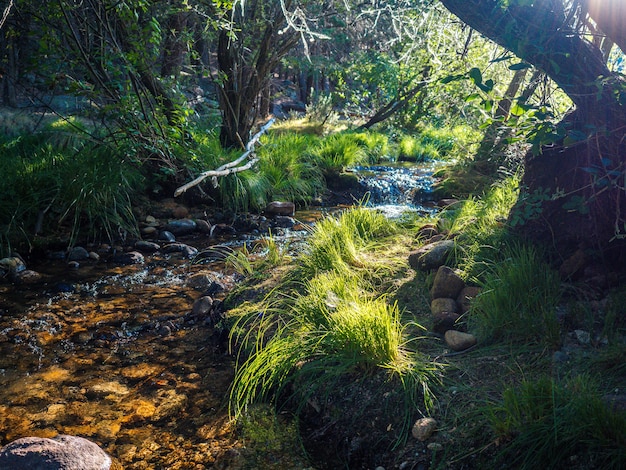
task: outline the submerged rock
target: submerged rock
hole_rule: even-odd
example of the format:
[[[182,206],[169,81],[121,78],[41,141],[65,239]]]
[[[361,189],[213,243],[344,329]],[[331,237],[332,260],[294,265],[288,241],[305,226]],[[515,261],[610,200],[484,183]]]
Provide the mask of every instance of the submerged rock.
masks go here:
[[[197,225],[195,221],[190,219],[178,219],[170,222],[166,225],[165,230],[170,232],[175,235],[186,235],[192,233],[196,231]]]
[[[132,252],[120,253],[112,257],[112,262],[122,265],[143,264],[145,260],[144,256],[140,252],[134,251],[130,251]]]
[[[0,450],[0,470],[30,469],[35,470],[110,470],[112,463],[111,458],[96,444],[81,437],[66,435],[59,435],[52,439],[37,437],[27,437],[11,442]]]
[[[295,213],[295,204],[291,202],[277,201],[273,201],[266,206],[264,211],[266,215],[271,216],[281,215],[284,216],[293,216]]]

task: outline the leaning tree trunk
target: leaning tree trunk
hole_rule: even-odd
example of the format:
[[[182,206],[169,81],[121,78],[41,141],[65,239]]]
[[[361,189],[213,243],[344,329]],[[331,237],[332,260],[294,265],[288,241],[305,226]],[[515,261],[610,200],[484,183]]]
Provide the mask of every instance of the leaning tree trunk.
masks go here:
[[[566,256],[576,248],[599,249],[602,253],[614,248],[622,252],[624,245],[622,238],[626,234],[625,175],[626,143],[624,137],[626,128],[625,85],[623,79],[609,71],[598,48],[578,34],[573,34],[561,2],[553,0],[544,0],[521,6],[512,2],[505,8],[502,2],[491,0],[440,0],[450,11],[472,27],[543,71],[557,83],[576,105],[576,111],[568,115],[560,127],[564,133],[563,137],[543,148],[539,155],[529,153],[526,157],[522,191],[517,205],[511,215],[511,222],[525,222],[516,228],[523,235],[535,241],[552,243],[557,253]],[[613,17],[623,32],[626,17]]]

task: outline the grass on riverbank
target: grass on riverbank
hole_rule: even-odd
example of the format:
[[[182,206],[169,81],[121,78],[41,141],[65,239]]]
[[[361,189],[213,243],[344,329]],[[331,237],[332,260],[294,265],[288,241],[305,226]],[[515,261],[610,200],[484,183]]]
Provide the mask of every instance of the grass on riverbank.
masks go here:
[[[432,326],[428,304],[433,273],[407,273],[406,254],[421,243],[412,236],[425,220],[399,225],[380,220],[374,212],[350,211],[321,223],[306,252],[294,262],[295,267],[280,276],[259,303],[248,302],[228,312],[234,322],[233,334],[240,356],[238,373],[231,397],[233,410],[246,417],[246,408],[261,400],[301,414],[301,431],[307,449],[316,455],[337,450],[336,442],[367,428],[367,435],[388,439],[390,434],[403,445],[376,447],[377,464],[390,467],[423,455],[433,469],[486,468],[515,460],[523,468],[572,466],[578,470],[597,463],[616,469],[623,458],[624,413],[609,408],[603,396],[620,391],[626,377],[623,362],[625,324],[615,312],[619,294],[607,303],[601,330],[610,333],[607,345],[586,346],[577,344],[571,329],[581,327],[570,315],[588,321],[571,299],[562,297],[563,290],[553,270],[544,263],[540,252],[517,241],[507,231],[504,217],[515,200],[515,181],[501,181],[482,196],[463,201],[443,212],[436,223],[458,245],[450,262],[469,281],[482,285],[482,292],[461,322],[479,336],[479,347],[468,354],[446,357],[443,342],[416,325]],[[389,420],[390,390],[404,394],[402,432],[385,433],[366,423]],[[433,415],[439,422],[436,434],[426,444],[407,438],[410,423],[422,414]],[[427,385],[432,406],[407,394]],[[554,363],[553,353],[562,348],[569,360]],[[391,388],[381,386],[381,373],[394,377]],[[524,459],[524,455],[535,455],[531,466]],[[336,421],[325,421],[321,415],[335,416]],[[317,432],[306,427],[317,420]],[[351,461],[346,448],[344,458],[343,464]],[[565,314],[566,324],[556,319]],[[352,422],[343,421],[350,414]]]

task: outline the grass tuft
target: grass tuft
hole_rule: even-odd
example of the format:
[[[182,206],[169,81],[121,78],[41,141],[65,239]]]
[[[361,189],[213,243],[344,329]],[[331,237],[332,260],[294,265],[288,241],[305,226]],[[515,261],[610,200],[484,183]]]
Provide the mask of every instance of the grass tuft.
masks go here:
[[[487,273],[482,284],[482,293],[473,301],[468,319],[469,327],[485,341],[537,342],[552,346],[560,345],[560,331],[556,315],[556,309],[560,297],[559,293],[560,281],[558,274],[543,261],[538,250],[530,246],[514,244],[505,249],[502,257],[495,260],[487,269]]]
[[[577,462],[577,468],[621,469],[626,457],[626,414],[607,407],[588,376],[579,376],[560,385],[548,378],[524,382],[519,388],[509,388],[504,391],[502,404],[491,407],[490,420],[493,428],[504,445],[500,455],[501,463],[506,462],[507,467],[525,469],[548,468],[560,469],[571,468],[572,462]]]

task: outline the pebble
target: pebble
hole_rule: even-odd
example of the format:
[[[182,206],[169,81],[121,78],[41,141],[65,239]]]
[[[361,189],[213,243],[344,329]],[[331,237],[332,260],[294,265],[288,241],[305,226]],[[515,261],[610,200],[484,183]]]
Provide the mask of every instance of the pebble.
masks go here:
[[[159,232],[158,240],[163,241],[171,242],[175,242],[176,241],[176,237],[175,236],[172,232],[166,230]]]
[[[578,342],[581,344],[586,345],[590,343],[591,339],[590,333],[586,331],[582,330],[575,330],[574,332]]]
[[[447,330],[444,337],[446,343],[449,347],[455,351],[462,351],[468,349],[476,344],[477,340],[475,336],[471,334],[462,332],[455,330]]]
[[[412,436],[420,441],[424,441],[428,439],[435,431],[437,426],[437,422],[435,419],[427,417],[417,420],[412,429]]]
[[[135,248],[140,251],[142,252],[149,253],[153,253],[159,250],[161,246],[156,243],[143,240],[140,240],[135,243]]]
[[[206,234],[210,234],[211,230],[211,225],[208,221],[200,219],[196,221],[197,228],[199,232]]]

